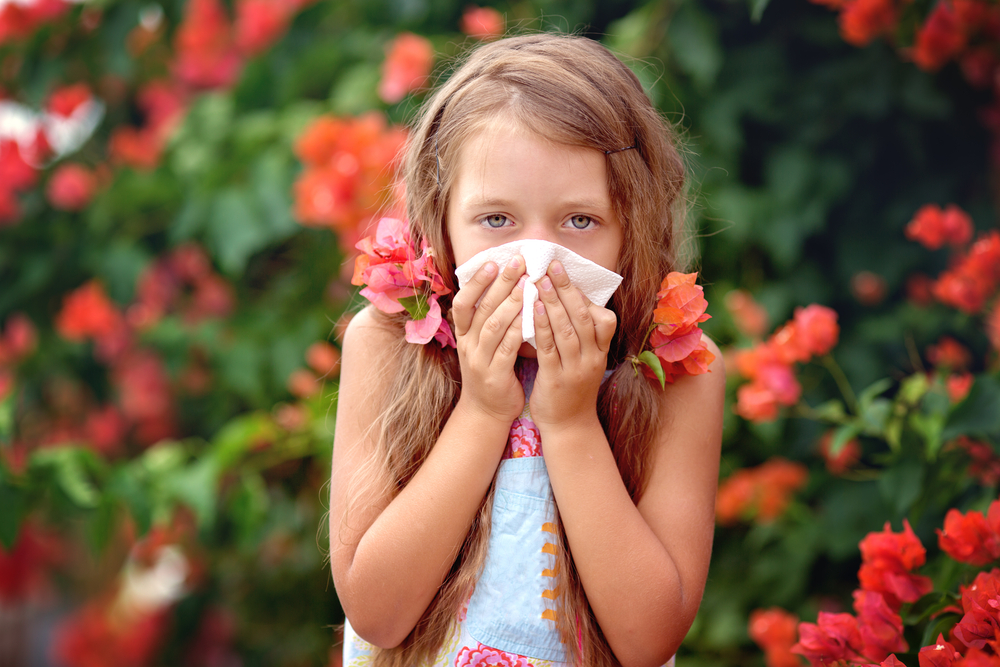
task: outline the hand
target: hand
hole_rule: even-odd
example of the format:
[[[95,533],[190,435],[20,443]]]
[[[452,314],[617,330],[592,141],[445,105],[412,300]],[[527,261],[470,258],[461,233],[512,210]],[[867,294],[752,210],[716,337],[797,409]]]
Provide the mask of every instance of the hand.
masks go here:
[[[523,300],[524,259],[517,255],[497,277],[498,266],[490,261],[476,273],[470,282],[455,295],[452,308],[455,322],[457,345],[462,377],[461,403],[505,423],[508,427],[524,408],[524,396],[523,389],[514,372],[514,365],[521,342],[521,312]]]
[[[547,274],[538,282],[539,298],[534,310],[535,330],[539,368],[530,402],[531,417],[539,427],[578,423],[581,417],[596,416],[597,395],[607,364],[607,356],[618,319],[612,311],[594,304],[577,288],[572,285],[562,265],[555,261],[550,264]]]

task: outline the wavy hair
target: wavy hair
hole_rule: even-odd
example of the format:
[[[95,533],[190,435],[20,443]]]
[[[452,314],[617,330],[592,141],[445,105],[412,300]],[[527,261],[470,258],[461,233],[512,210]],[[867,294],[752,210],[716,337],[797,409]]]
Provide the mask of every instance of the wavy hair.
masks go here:
[[[404,160],[407,211],[415,244],[427,239],[446,284],[455,291],[455,264],[446,226],[448,196],[460,150],[471,135],[496,122],[534,130],[552,141],[606,152],[609,193],[624,234],[617,269],[624,279],[609,305],[619,322],[607,360],[613,372],[599,392],[597,410],[623,480],[634,502],[638,502],[645,486],[651,447],[658,427],[659,390],[625,361],[641,352],[661,279],[668,271],[681,269],[677,249],[682,246],[685,170],[672,128],[655,110],[636,76],[623,62],[596,41],[576,36],[535,34],[506,38],[477,48],[426,103],[412,130]],[[383,401],[372,462],[388,493],[395,494],[406,485],[433,447],[462,390],[456,350],[403,343],[402,318],[385,316],[400,331],[399,346],[393,351],[400,363],[397,383]],[[374,666],[401,667],[431,662],[452,630],[459,608],[480,574],[486,558],[493,494],[492,485],[453,565],[420,621],[398,648],[373,650]],[[560,519],[558,626],[571,663],[601,666],[618,664],[588,604]],[[441,305],[450,318],[450,298],[444,298]]]

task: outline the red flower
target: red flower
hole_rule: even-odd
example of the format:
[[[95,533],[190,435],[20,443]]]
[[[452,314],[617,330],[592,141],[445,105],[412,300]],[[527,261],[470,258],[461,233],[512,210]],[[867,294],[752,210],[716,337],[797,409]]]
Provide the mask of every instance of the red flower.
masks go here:
[[[907,521],[903,520],[903,533],[893,533],[887,521],[883,532],[871,532],[859,543],[863,562],[858,575],[862,590],[882,593],[888,605],[897,610],[902,603],[915,601],[933,589],[933,583],[928,577],[912,574],[912,570],[924,564],[927,553]]]
[[[834,431],[827,431],[821,438],[819,442],[820,452],[830,473],[838,476],[842,475],[857,463],[860,458],[861,450],[860,444],[856,438],[850,440],[844,444],[836,455],[831,454]]]
[[[184,19],[178,27],[174,40],[176,58],[173,67],[178,79],[195,88],[224,88],[233,84],[239,76],[243,62],[234,42],[229,18],[219,0],[189,0],[185,7]]]
[[[89,203],[97,186],[97,179],[92,171],[78,164],[65,164],[58,167],[48,183],[46,192],[48,200],[55,208],[68,211],[79,211],[86,207]]]
[[[861,304],[865,306],[874,306],[882,302],[886,294],[887,288],[885,279],[880,275],[870,271],[865,270],[857,273],[851,278],[850,285],[851,292],[855,299]]]
[[[967,652],[965,656],[958,659],[953,663],[953,667],[1000,667],[1000,656],[991,653],[987,653],[973,647]]]
[[[34,325],[28,317],[21,313],[15,313],[8,318],[3,334],[0,338],[0,365],[17,363],[32,353],[37,345],[37,333]]]
[[[965,399],[969,393],[976,378],[970,373],[956,373],[949,375],[945,382],[947,390],[951,403],[958,403]]]
[[[424,38],[411,33],[400,33],[389,47],[387,57],[382,66],[382,78],[378,87],[378,95],[386,102],[391,104],[401,101],[408,93],[424,88],[430,73],[434,58],[434,49],[430,42]]]
[[[343,247],[352,249],[376,212],[390,208],[391,185],[395,179],[400,151],[406,139],[404,128],[387,126],[385,116],[376,112],[371,112],[357,118],[337,118],[325,116],[316,119],[296,141],[295,151],[306,167],[294,185],[296,217],[302,224],[333,227]]]
[[[1000,611],[1000,571],[995,568],[988,572],[980,572],[969,586],[960,586],[964,615],[954,627],[953,636],[970,648],[980,649],[997,640],[997,631],[1000,626],[998,615]]]
[[[112,373],[112,379],[118,391],[119,401],[123,415],[136,424],[135,436],[142,443],[151,444],[176,434],[175,411],[170,383],[163,364],[157,355],[147,350],[136,350],[130,352],[117,363]]]
[[[912,51],[912,57],[917,66],[926,71],[936,71],[966,48],[967,36],[953,7],[951,0],[939,1],[923,25],[917,30],[915,46]]]
[[[284,0],[240,0],[236,5],[236,21],[235,25],[236,43],[242,53],[248,56],[256,55],[264,51],[280,38],[286,31],[292,15],[296,8],[293,4]]]
[[[30,36],[38,26],[55,19],[68,10],[70,5],[63,0],[36,0],[32,3],[8,2],[0,6],[0,43],[13,38],[18,39]]]
[[[37,527],[29,520],[22,524],[12,547],[8,551],[0,544],[0,602],[7,606],[13,606],[23,602],[47,583],[49,570],[62,560],[63,547],[54,534]]]
[[[10,192],[17,192],[27,190],[34,186],[37,179],[37,171],[25,160],[20,145],[11,139],[0,138],[0,190],[6,190]]]
[[[758,382],[752,382],[738,387],[736,414],[749,421],[762,422],[772,421],[778,417],[778,405],[776,397],[766,386]]]
[[[88,338],[98,338],[115,333],[122,323],[121,314],[118,309],[107,297],[99,282],[92,280],[64,297],[63,307],[56,318],[55,327],[58,333],[68,340],[78,341]]]
[[[744,290],[737,289],[727,293],[724,299],[724,304],[738,330],[743,334],[751,338],[759,338],[766,332],[769,326],[767,311],[755,301],[750,293]]]
[[[853,593],[855,599],[854,608],[858,615],[858,628],[861,636],[862,648],[861,652],[868,660],[884,660],[890,653],[907,651],[909,647],[903,636],[903,626],[901,616],[889,607],[882,594],[870,591],[858,590]]]
[[[748,632],[751,639],[764,649],[767,667],[801,667],[801,661],[791,651],[791,647],[796,643],[798,635],[797,629],[798,619],[795,615],[776,607],[766,609],[757,609],[752,612],[749,619]]]
[[[941,338],[937,344],[928,347],[926,351],[928,360],[934,367],[942,367],[949,370],[964,370],[968,367],[972,360],[971,354],[968,349],[951,337],[946,335]]]
[[[986,319],[986,330],[991,344],[995,350],[1000,351],[1000,301],[996,302],[991,312]]]
[[[905,229],[906,238],[920,243],[929,249],[934,250],[938,249],[946,243],[953,246],[963,246],[971,240],[973,231],[972,221],[970,216],[952,203],[944,210],[934,204],[927,204],[920,208]],[[938,8],[944,7],[945,3],[938,3]]]
[[[469,6],[463,14],[460,26],[462,32],[480,40],[490,40],[500,37],[504,31],[504,18],[496,9],[489,7],[483,7]]]
[[[78,83],[57,89],[51,94],[48,100],[47,108],[50,113],[67,118],[72,116],[79,107],[89,102],[92,98],[92,94],[88,86],[82,83]]]
[[[906,292],[907,298],[916,305],[921,307],[925,307],[931,304],[934,299],[933,290],[935,281],[926,274],[911,274],[907,279],[906,284]]]
[[[939,545],[941,549],[955,560],[977,566],[985,565],[1000,557],[1000,535],[997,531],[1000,527],[1000,503],[994,502],[990,509],[989,522],[979,511],[971,511],[964,515],[956,509],[950,509],[945,516],[944,530],[937,530]]]
[[[1000,231],[995,230],[981,236],[973,245],[966,256],[959,259],[954,266],[940,276],[934,287],[934,295],[939,301],[970,314],[979,313],[1000,282]]]
[[[726,525],[748,516],[755,516],[758,521],[767,522],[776,519],[785,511],[793,493],[802,487],[808,479],[808,470],[801,464],[792,462],[776,456],[758,467],[739,470],[724,481],[720,486],[717,497],[716,516],[719,524]]]
[[[113,405],[109,405],[91,411],[88,415],[84,424],[84,431],[91,447],[104,455],[112,455],[118,452],[124,442],[128,427],[127,423],[119,410]]]
[[[846,0],[839,17],[840,33],[843,39],[854,46],[865,46],[877,37],[889,31],[895,26],[897,19],[896,7],[893,0]]]
[[[301,398],[307,398],[315,394],[321,390],[322,386],[319,380],[313,372],[307,369],[297,369],[290,374],[286,383],[286,387],[292,395]]]
[[[954,663],[961,655],[952,644],[944,640],[943,634],[939,634],[936,643],[921,648],[918,655],[919,667],[951,667]]]
[[[799,623],[799,641],[790,650],[805,657],[814,665],[823,665],[841,660],[862,662],[863,658],[858,652],[863,644],[856,617],[846,613],[833,614],[825,612],[819,612],[816,624],[808,623]]]
[[[57,661],[67,667],[143,667],[151,664],[166,636],[167,624],[167,609],[149,611],[141,609],[129,609],[127,613],[117,612],[112,600],[98,600],[87,604],[62,621],[56,630],[52,652]]]
[[[971,460],[968,470],[968,475],[984,486],[995,486],[1000,480],[1000,460],[994,451],[992,446],[984,442],[973,441],[966,436],[960,436],[951,445],[965,450]]]

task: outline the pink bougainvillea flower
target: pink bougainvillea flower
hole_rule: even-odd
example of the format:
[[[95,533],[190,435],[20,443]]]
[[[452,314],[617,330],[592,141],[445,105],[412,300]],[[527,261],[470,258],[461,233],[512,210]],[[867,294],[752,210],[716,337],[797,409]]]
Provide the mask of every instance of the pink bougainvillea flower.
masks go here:
[[[0,365],[7,364],[16,364],[31,354],[37,348],[37,331],[33,322],[24,313],[14,313],[6,321],[2,336],[0,336]]]
[[[70,3],[63,0],[36,0],[32,2],[8,2],[0,6],[0,43],[13,39],[21,39],[29,36],[40,26],[57,18],[70,9]]]
[[[967,372],[965,373],[956,373],[949,375],[945,382],[946,389],[951,403],[958,403],[964,400],[968,395],[975,381],[975,376]]]
[[[871,271],[864,270],[858,272],[851,277],[850,286],[851,293],[858,302],[865,306],[875,306],[882,302],[886,295],[887,287],[885,279],[880,275]]]
[[[66,118],[71,117],[79,107],[91,101],[93,96],[89,87],[81,82],[59,88],[53,91],[49,97],[46,106],[49,113]]]
[[[16,539],[9,550],[0,545],[0,603],[10,606],[22,603],[47,585],[50,571],[63,560],[64,547],[54,533],[39,527],[32,521],[25,521],[19,528]]]
[[[491,40],[500,37],[504,31],[504,19],[500,12],[491,7],[484,7],[470,6],[464,12],[461,20],[460,27],[463,33],[480,40]]]
[[[767,330],[769,326],[769,320],[766,310],[756,302],[751,294],[745,290],[738,289],[728,292],[724,298],[724,304],[738,330],[744,335],[755,339],[761,337]]]
[[[648,339],[653,355],[647,359],[637,358],[633,363],[645,365],[644,372],[651,377],[656,377],[664,383],[673,382],[680,376],[707,373],[715,357],[703,340],[699,324],[711,318],[705,311],[708,305],[703,295],[703,288],[696,284],[697,273],[685,274],[671,271],[663,280],[657,296],[658,302],[653,315],[653,328]]]
[[[54,208],[67,211],[78,211],[84,209],[89,203],[97,186],[97,179],[93,171],[79,164],[64,164],[56,169],[47,185],[46,196]]]
[[[862,562],[858,575],[862,590],[882,593],[887,604],[893,609],[898,609],[903,602],[913,602],[932,590],[934,585],[928,577],[912,574],[913,570],[924,564],[926,557],[926,550],[913,532],[908,521],[904,519],[902,533],[893,533],[890,524],[886,523],[883,531],[869,533],[860,543]]]
[[[981,236],[963,257],[959,258],[950,268],[939,276],[933,288],[934,295],[939,301],[969,314],[975,314],[981,311],[1000,283],[1000,231],[994,230]]]
[[[390,104],[401,101],[407,94],[419,90],[425,86],[433,65],[434,57],[434,50],[429,40],[412,33],[400,33],[389,46],[386,59],[382,67],[382,77],[378,87],[378,93],[382,100]]]
[[[828,353],[837,343],[839,335],[839,328],[837,324],[837,313],[830,308],[817,304],[812,304],[804,308],[797,308],[794,315],[794,321],[797,326],[797,331],[802,347],[813,355],[823,355]]]
[[[322,377],[326,377],[335,375],[339,368],[340,360],[340,352],[336,347],[325,341],[317,341],[308,348],[305,355],[307,363],[313,371]]]
[[[127,614],[115,613],[114,599],[105,597],[91,601],[61,621],[54,634],[53,654],[60,664],[70,667],[92,667],[96,665],[131,665],[137,666],[151,664],[167,635],[169,610],[165,608],[152,611],[131,608]]]
[[[739,387],[737,391],[737,406],[735,410],[738,415],[749,421],[760,422],[772,421],[778,417],[778,401],[774,394],[760,382],[755,381]]]

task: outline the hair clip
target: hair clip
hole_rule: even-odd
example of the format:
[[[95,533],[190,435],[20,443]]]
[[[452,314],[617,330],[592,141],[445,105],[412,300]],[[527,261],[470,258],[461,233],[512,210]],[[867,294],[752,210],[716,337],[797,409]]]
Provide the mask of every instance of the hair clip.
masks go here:
[[[610,150],[604,151],[605,155],[609,155],[615,153],[624,151],[636,148],[635,144],[621,148]]]

